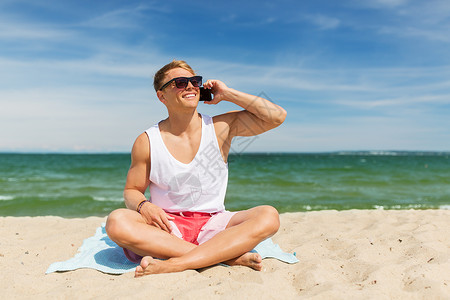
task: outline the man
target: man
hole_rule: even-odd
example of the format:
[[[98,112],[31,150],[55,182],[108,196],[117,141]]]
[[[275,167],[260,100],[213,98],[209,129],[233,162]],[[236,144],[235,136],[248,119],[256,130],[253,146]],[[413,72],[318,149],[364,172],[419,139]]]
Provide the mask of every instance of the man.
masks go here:
[[[150,274],[174,272],[205,267],[223,262],[229,265],[243,265],[258,270],[262,269],[261,256],[250,251],[260,242],[276,233],[279,227],[279,215],[275,208],[268,206],[260,206],[245,211],[231,212],[225,210],[224,201],[228,177],[227,159],[233,137],[257,135],[280,125],[286,117],[285,110],[265,99],[240,92],[230,88],[218,80],[208,80],[202,85],[214,94],[213,100],[205,103],[215,105],[222,101],[229,101],[245,109],[210,117],[197,112],[202,80],[185,62],[173,60],[155,74],[154,87],[158,98],[168,109],[168,117],[141,134],[134,143],[131,155],[132,159],[124,191],[124,197],[127,208],[113,211],[108,218],[106,228],[109,237],[123,248],[129,259],[140,263],[135,272],[136,277]],[[149,186],[151,199],[147,200],[143,194]]]

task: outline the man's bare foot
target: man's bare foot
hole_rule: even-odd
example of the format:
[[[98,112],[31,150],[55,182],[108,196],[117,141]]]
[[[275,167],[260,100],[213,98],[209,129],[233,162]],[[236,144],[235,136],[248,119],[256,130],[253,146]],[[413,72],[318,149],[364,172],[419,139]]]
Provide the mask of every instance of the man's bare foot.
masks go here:
[[[168,260],[163,260],[155,259],[150,256],[146,256],[142,258],[140,265],[136,267],[135,273],[135,277],[141,277],[145,275],[156,274],[176,272],[180,272],[186,269],[182,267],[179,264],[175,263],[176,257]]]
[[[178,267],[177,269],[176,264],[169,263],[174,259],[166,260],[161,260],[155,259],[150,256],[145,256],[141,261],[140,265],[136,267],[135,273],[135,277],[141,277],[145,275],[165,273],[176,272],[182,271],[185,269]],[[235,259],[230,260],[224,263],[231,265],[235,265],[246,266],[258,271],[262,271],[262,259],[259,253],[248,252]]]
[[[136,267],[135,273],[135,277],[141,277],[145,275],[163,273],[161,269],[160,263],[162,262],[162,261],[155,259],[150,256],[146,256],[142,258],[140,265]]]
[[[235,259],[225,262],[227,264],[231,266],[231,265],[235,265],[246,266],[258,271],[262,271],[262,259],[260,255],[260,254],[252,252],[248,252]]]

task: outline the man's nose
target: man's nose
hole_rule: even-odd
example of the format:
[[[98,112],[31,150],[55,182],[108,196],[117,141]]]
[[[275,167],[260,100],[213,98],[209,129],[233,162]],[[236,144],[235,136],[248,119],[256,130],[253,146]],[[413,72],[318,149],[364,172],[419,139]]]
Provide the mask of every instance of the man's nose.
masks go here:
[[[186,88],[186,89],[190,88],[188,89],[193,88],[194,88],[194,86],[190,80],[189,80],[187,85]]]

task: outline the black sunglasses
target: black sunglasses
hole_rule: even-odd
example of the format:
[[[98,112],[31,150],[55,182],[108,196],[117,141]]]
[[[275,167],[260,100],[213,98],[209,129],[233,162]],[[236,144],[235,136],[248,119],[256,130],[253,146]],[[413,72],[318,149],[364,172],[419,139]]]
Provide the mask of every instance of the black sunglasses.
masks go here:
[[[182,89],[186,88],[189,82],[195,87],[200,87],[202,84],[202,76],[194,76],[192,77],[180,77],[174,78],[169,81],[162,86],[159,90],[162,90],[167,86],[174,81],[177,88]]]

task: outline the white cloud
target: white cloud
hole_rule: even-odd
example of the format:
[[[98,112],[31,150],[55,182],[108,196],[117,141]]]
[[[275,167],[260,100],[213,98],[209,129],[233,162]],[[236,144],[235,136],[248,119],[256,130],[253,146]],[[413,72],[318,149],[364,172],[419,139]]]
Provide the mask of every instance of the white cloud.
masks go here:
[[[272,151],[277,152],[320,152],[354,150],[401,150],[446,151],[450,148],[450,132],[426,126],[419,120],[384,117],[359,117],[342,117],[327,123],[313,122],[296,124],[290,123],[284,124],[270,132],[264,134],[253,141],[246,150],[250,152]]]
[[[378,29],[379,34],[397,35],[395,36],[410,38],[410,37],[415,38],[419,38],[428,40],[433,41],[443,42],[447,43],[450,42],[450,37],[447,29],[442,30],[442,28],[437,29],[433,27],[434,28],[426,28],[404,27],[383,26]]]
[[[20,22],[16,22],[6,21],[6,23],[4,19],[0,22],[0,39],[15,40],[16,42],[20,42],[20,39],[34,40],[49,39],[59,39],[64,38],[65,40],[68,36],[69,31],[52,28],[44,25],[31,24],[27,24]]]
[[[304,18],[309,21],[315,25],[319,27],[319,29],[324,30],[336,29],[341,23],[341,22],[338,18],[332,17],[327,16],[322,14],[316,14],[314,15],[305,15]]]
[[[121,88],[115,89],[84,87],[80,90],[76,87],[65,87],[49,89],[42,88],[9,92],[1,91],[2,107],[0,114],[0,127],[5,128],[0,135],[0,149],[7,150],[11,148],[24,149],[38,149],[50,151],[86,149],[92,151],[126,151],[130,150],[134,138],[141,132],[152,125],[157,120],[161,119],[165,114],[163,106],[150,96],[149,90],[138,90]]]
[[[444,117],[437,116],[434,110],[444,113],[450,103],[449,67],[432,68],[352,69],[299,69],[280,66],[258,66],[192,58],[187,60],[207,78],[221,79],[230,86],[248,92],[258,93],[264,91],[278,103],[287,107],[296,106],[288,110],[288,120],[280,128],[259,137],[248,147],[247,151],[317,151],[375,149],[445,150],[449,145],[445,142],[445,132],[437,132],[435,128],[450,128]],[[151,63],[139,65],[139,52],[133,52],[126,61],[117,61],[111,64],[106,57],[95,57],[85,60],[75,61],[39,60],[35,62],[1,60],[0,78],[3,84],[0,93],[2,109],[0,113],[0,127],[9,129],[1,133],[0,149],[39,149],[43,151],[82,151],[127,151],[138,134],[166,115],[165,107],[156,100],[151,84],[151,74],[167,59],[154,55],[151,60],[162,62],[158,65]],[[200,106],[200,111],[213,115],[235,109],[223,103],[217,106]],[[420,147],[429,137],[435,137],[435,141]],[[304,97],[305,91],[315,96],[316,100]],[[353,116],[365,112],[370,114],[358,119]],[[316,119],[325,119],[324,123],[316,123]],[[332,115],[339,110],[339,119]],[[290,98],[282,98],[283,92]],[[319,103],[319,108],[312,108]]]
[[[448,1],[444,0],[414,1],[404,0],[377,0],[373,1],[360,1],[354,2],[355,7],[360,7],[379,10],[380,14],[379,18],[363,20],[366,22],[353,26],[355,27],[360,26],[364,28],[372,29],[380,34],[392,35],[404,38],[414,38],[448,43],[450,40],[448,33],[450,29],[449,19],[450,15],[450,6]],[[383,17],[383,22],[378,21]]]
[[[240,88],[250,87],[254,90],[269,92],[282,90],[294,92],[307,91],[319,94],[334,93],[333,99],[338,103],[342,103],[342,96],[367,99],[373,101],[381,101],[378,99],[386,99],[392,102],[394,98],[398,104],[399,99],[409,99],[414,102],[443,103],[450,98],[450,66],[432,67],[388,68],[334,68],[312,69],[281,66],[258,66],[215,61],[199,61],[195,64],[200,66],[199,70],[214,70],[215,77],[219,76],[234,86]]]
[[[371,7],[384,8],[395,8],[406,5],[409,1],[410,0],[372,0],[368,1],[363,1],[363,5],[366,5]]]
[[[336,100],[335,103],[359,109],[369,109],[378,108],[407,107],[412,105],[423,104],[425,105],[430,104],[435,104],[450,105],[450,97],[449,93],[444,95],[432,95],[412,96],[410,97],[404,96],[396,98],[390,98],[371,100]]]
[[[159,12],[168,13],[168,8],[157,3],[152,6],[148,4],[144,5],[140,4],[134,7],[115,9],[96,16],[92,18],[81,23],[80,25],[90,27],[112,29],[131,29],[140,27],[140,22],[137,21],[145,18],[149,15],[148,12],[151,11],[155,11]]]

